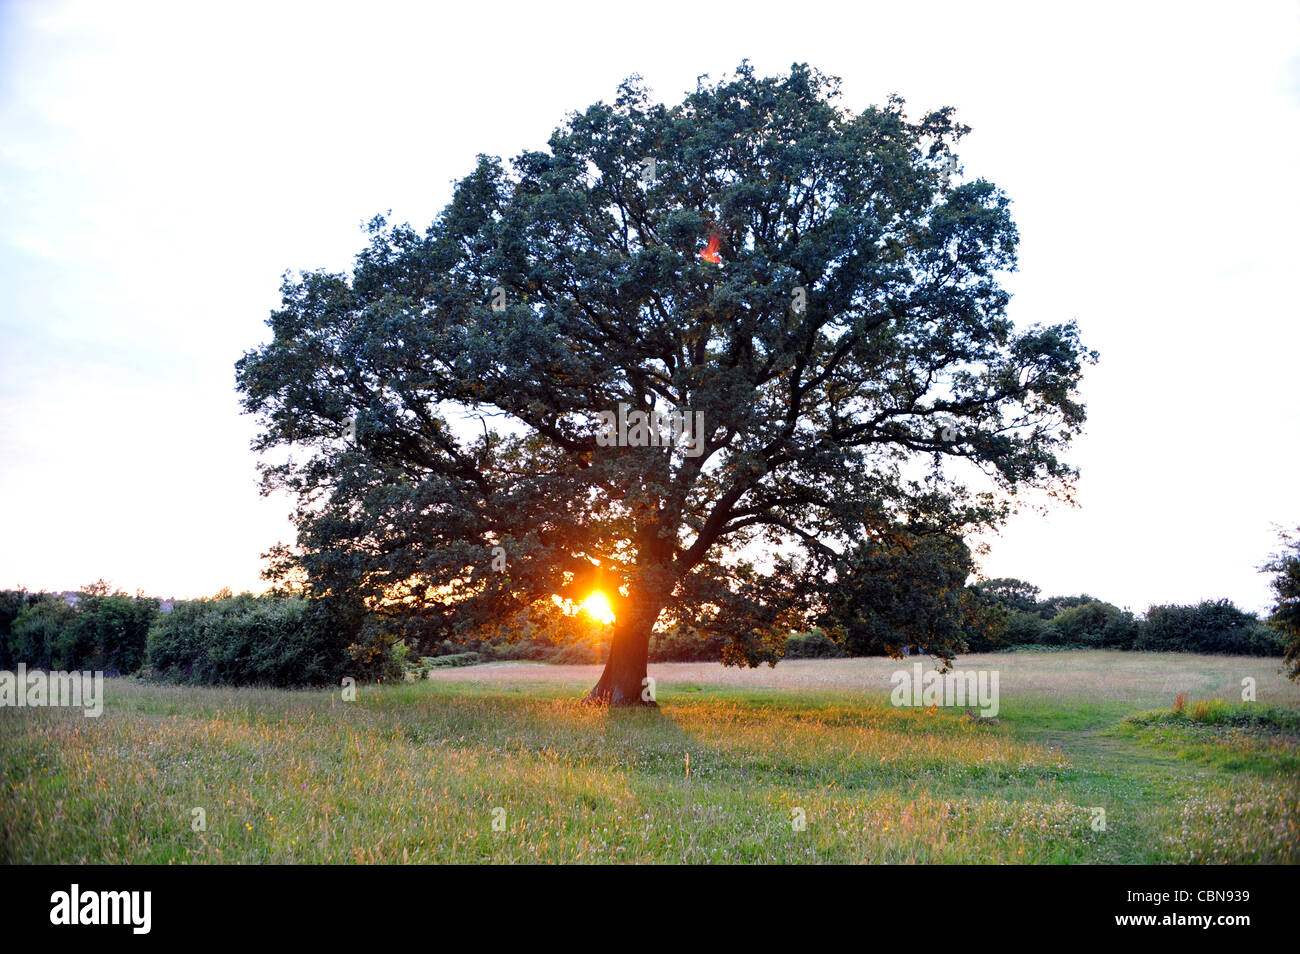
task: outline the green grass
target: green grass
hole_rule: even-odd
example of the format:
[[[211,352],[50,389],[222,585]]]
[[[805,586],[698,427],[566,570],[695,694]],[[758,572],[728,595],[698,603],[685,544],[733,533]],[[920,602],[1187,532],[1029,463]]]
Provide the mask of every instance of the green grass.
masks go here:
[[[1257,703],[1229,703],[1222,699],[1198,700],[1181,710],[1174,708],[1137,713],[1126,718],[1118,729],[1117,735],[1135,740],[1146,746],[1173,753],[1183,760],[1212,765],[1234,772],[1248,772],[1268,776],[1279,774],[1300,780],[1300,710]]]
[[[1295,862],[1300,859],[1299,692],[1285,681],[1261,677],[1261,703],[1133,714],[1174,685],[1232,687],[1243,663],[1182,656],[1079,654],[978,657],[1003,673],[998,726],[962,720],[960,711],[893,708],[873,676],[898,664],[840,660],[784,663],[766,677],[694,665],[656,667],[661,711],[604,711],[574,701],[592,671],[582,667],[477,667],[437,673],[431,682],[360,687],[358,701],[345,704],[337,691],[197,689],[109,679],[103,717],[56,709],[0,709],[0,860],[8,862],[892,862],[1088,863]],[[803,686],[728,684],[783,674]],[[1143,683],[1145,672],[1158,673],[1159,688],[1114,690]],[[191,829],[194,808],[206,812],[206,832]],[[1093,830],[1094,807],[1106,810],[1106,829]]]
[[[1187,706],[1136,714],[1127,718],[1126,722],[1139,725],[1157,724],[1187,726],[1216,726],[1295,735],[1300,734],[1300,711],[1279,706],[1256,703],[1231,703],[1221,699],[1198,700]]]

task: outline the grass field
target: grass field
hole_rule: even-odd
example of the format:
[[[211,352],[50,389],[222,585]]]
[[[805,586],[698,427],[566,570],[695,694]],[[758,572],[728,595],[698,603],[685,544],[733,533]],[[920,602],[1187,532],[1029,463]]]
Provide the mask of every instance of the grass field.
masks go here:
[[[889,703],[889,674],[908,665],[884,659],[789,661],[753,672],[693,664],[654,665],[660,711],[602,711],[575,701],[599,675],[596,668],[510,663],[436,672],[427,682],[360,687],[357,702],[343,703],[339,691],[195,689],[110,679],[103,717],[86,719],[79,710],[0,708],[0,860],[7,862],[891,862],[1098,863],[1297,862],[1300,855],[1300,688],[1278,676],[1276,659],[1072,651],[961,657],[956,668],[1000,671],[998,724],[975,723],[950,709],[899,709]],[[1248,706],[1194,706],[1197,700],[1239,701],[1243,677],[1256,679],[1258,701]],[[1181,691],[1192,701],[1180,716],[1168,711]],[[195,831],[195,809],[202,809],[207,830]],[[1095,829],[1096,809],[1105,809],[1105,830]]]

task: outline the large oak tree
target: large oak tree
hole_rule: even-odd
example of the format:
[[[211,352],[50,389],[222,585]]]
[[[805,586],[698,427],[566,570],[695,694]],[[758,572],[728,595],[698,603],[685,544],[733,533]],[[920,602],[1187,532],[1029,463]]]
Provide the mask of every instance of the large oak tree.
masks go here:
[[[725,632],[728,662],[753,664],[778,658],[788,628],[825,609],[828,584],[850,573],[866,532],[914,525],[960,533],[997,524],[1027,486],[1068,493],[1075,475],[1060,455],[1085,418],[1075,390],[1089,360],[1073,324],[1013,328],[999,274],[1015,268],[1017,236],[1005,194],[982,178],[957,183],[954,148],[967,131],[947,108],[910,120],[900,99],[855,113],[840,106],[838,81],[804,65],[769,79],[744,66],[670,107],[653,103],[638,79],[623,84],[616,99],[571,115],[542,150],[524,152],[509,165],[483,156],[425,232],[376,219],[351,274],[308,273],[286,281],[269,343],[245,355],[236,369],[245,408],[264,422],[257,448],[290,447],[295,455],[264,470],[265,486],[297,494],[298,547],[278,549],[276,568],[303,570],[314,594],[358,599],[394,620],[422,618],[463,632],[555,611],[555,596],[579,600],[595,587],[607,594],[617,615],[608,664],[590,699],[611,704],[642,703],[649,637],[657,622],[686,621],[699,632]],[[700,443],[628,439],[611,447],[601,425],[621,413],[687,411],[702,424]],[[961,647],[940,633],[924,649],[947,656]]]

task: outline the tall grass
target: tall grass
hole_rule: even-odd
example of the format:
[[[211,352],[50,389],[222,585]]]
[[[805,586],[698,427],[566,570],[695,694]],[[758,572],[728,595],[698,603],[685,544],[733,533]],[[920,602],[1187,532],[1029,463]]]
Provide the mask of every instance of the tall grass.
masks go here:
[[[1178,758],[1160,738],[1116,735],[1108,745],[1130,746],[1121,753],[1097,748],[1092,728],[1047,739],[1030,706],[1006,700],[1002,726],[974,724],[947,710],[892,709],[886,697],[849,699],[835,691],[746,690],[706,686],[660,690],[661,711],[605,711],[581,706],[565,688],[429,682],[362,687],[357,702],[344,703],[338,692],[174,687],[109,679],[105,715],[95,720],[67,710],[0,709],[0,859],[9,862],[139,863],[144,862],[1029,862],[1298,860],[1296,773],[1279,762],[1240,776],[1222,764],[1211,764],[1203,776],[1146,766],[1140,753]],[[1082,693],[1055,702],[1061,709],[1087,702]],[[1106,807],[1106,831],[1093,828],[1098,806]],[[195,831],[196,809],[201,809],[207,829]]]

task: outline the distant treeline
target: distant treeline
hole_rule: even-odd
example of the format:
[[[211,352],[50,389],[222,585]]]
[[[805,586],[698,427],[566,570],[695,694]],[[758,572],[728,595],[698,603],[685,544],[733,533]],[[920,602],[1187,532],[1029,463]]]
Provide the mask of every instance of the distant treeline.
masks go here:
[[[527,624],[506,637],[451,640],[436,632],[427,638],[389,634],[380,621],[357,609],[345,611],[338,602],[289,596],[218,593],[212,598],[177,601],[162,612],[160,599],[114,591],[101,581],[71,595],[17,590],[0,591],[0,670],[18,665],[59,670],[90,669],[198,684],[293,686],[337,682],[341,675],[386,680],[445,666],[504,660],[591,664],[603,662],[608,644],[595,640],[591,625],[546,629]],[[970,587],[993,612],[966,636],[966,651],[981,652],[1031,647],[1084,648],[1279,656],[1285,651],[1283,635],[1256,616],[1223,599],[1188,606],[1152,605],[1142,617],[1087,595],[1040,598],[1037,587],[1016,579],[994,579]],[[819,628],[789,635],[785,649],[787,659],[881,655],[892,640],[882,621],[858,628],[856,637],[838,640]],[[652,638],[650,656],[656,662],[722,660],[725,639],[675,624]]]
[[[364,680],[401,674],[401,668],[391,647],[360,612],[340,612],[339,603],[291,596],[219,593],[212,598],[176,601],[163,613],[159,599],[111,591],[102,581],[73,594],[0,590],[0,669],[11,669],[19,663],[35,668],[62,670],[101,670],[111,675],[139,674],[154,678],[205,684],[256,685],[309,685],[336,682],[342,673]]]
[[[984,652],[1042,647],[1060,649],[1100,648],[1138,651],[1271,656],[1283,656],[1285,646],[1283,635],[1255,614],[1242,610],[1227,600],[1204,601],[1195,605],[1151,605],[1141,618],[1127,610],[1088,595],[1039,597],[1037,587],[1016,579],[1004,578],[975,583],[972,588],[998,612],[991,623],[967,633],[967,652]],[[786,645],[786,658],[825,658],[854,655],[881,655],[884,648],[859,642],[847,646],[817,628],[790,636]]]
[[[592,641],[592,627],[575,621],[561,629],[544,629],[525,622],[508,638],[448,640],[438,627],[423,639],[419,634],[398,636],[380,619],[342,600],[309,599],[298,595],[232,593],[226,588],[210,598],[168,601],[116,591],[101,580],[75,593],[0,591],[0,669],[12,669],[20,662],[31,668],[62,670],[101,670],[110,675],[140,675],[153,679],[198,684],[295,686],[335,683],[344,675],[363,680],[389,680],[443,664],[433,661],[457,655],[457,663],[512,660],[578,664],[603,662],[608,647]]]
[[[1282,656],[1285,643],[1281,633],[1251,612],[1244,611],[1225,599],[1204,601],[1195,605],[1151,605],[1140,619],[1127,610],[1087,595],[1039,598],[1038,587],[1009,577],[975,583],[975,590],[1006,613],[1004,624],[993,642],[1005,647],[1033,646],[1103,648],[1143,651],[1272,656]]]
[[[159,599],[110,591],[101,580],[72,595],[16,590],[0,591],[0,669],[10,669],[20,661],[29,667],[55,670],[92,669],[114,674],[136,673],[144,663],[148,632],[159,612]]]

